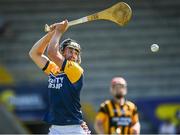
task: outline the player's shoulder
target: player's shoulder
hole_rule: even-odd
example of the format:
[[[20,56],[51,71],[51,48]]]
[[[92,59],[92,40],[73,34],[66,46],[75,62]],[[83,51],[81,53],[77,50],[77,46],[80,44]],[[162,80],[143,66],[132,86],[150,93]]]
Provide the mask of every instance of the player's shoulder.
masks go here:
[[[102,102],[100,106],[103,107],[104,107],[109,104],[110,104],[111,100],[109,99],[105,100],[104,102]]]
[[[136,103],[131,102],[133,101],[126,100],[126,106],[127,104],[129,108],[132,109],[136,109],[137,108],[135,104]]]
[[[49,75],[51,73],[55,75],[56,75],[61,72],[59,67],[52,61],[47,61],[46,65],[45,66],[42,70],[47,74]]]
[[[66,66],[69,68],[74,68],[80,70],[82,73],[83,71],[83,69],[80,64],[77,63],[77,62],[66,60]]]

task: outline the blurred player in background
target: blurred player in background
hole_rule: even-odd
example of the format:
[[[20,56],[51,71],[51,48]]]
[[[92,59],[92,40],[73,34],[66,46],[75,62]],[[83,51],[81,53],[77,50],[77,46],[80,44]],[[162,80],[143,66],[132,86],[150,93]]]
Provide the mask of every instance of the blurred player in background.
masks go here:
[[[140,126],[137,109],[134,103],[131,102],[125,99],[125,95],[127,94],[127,84],[125,80],[121,77],[116,77],[112,79],[111,86],[111,94],[113,95],[113,99],[109,100],[107,100],[101,104],[101,105],[95,120],[95,129],[98,134],[140,134]]]
[[[48,124],[52,125],[49,130],[50,130],[49,134],[88,134],[89,132],[87,125],[83,121],[80,102],[80,93],[83,83],[83,70],[80,65],[81,61],[81,57],[80,55],[81,49],[79,44],[75,41],[71,39],[67,39],[62,42],[59,48],[59,42],[63,34],[68,28],[68,22],[66,19],[65,21],[51,25],[51,31],[48,33],[38,41],[35,44],[29,52],[30,56],[40,69],[41,69],[48,75],[48,79],[49,99],[49,108],[46,114],[44,119]],[[47,47],[47,56],[44,54]]]

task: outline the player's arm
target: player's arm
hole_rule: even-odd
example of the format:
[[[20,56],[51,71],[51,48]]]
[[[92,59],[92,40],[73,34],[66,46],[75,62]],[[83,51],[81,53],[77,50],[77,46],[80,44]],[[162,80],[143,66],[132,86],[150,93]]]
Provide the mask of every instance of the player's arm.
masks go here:
[[[104,123],[104,120],[102,118],[98,118],[99,116],[98,115],[101,115],[99,114],[98,114],[96,118],[95,120],[94,127],[97,134],[105,134],[104,124],[103,126]]]
[[[45,56],[44,53],[47,46],[54,33],[54,31],[48,33],[47,34],[34,44],[29,53],[29,54],[31,58],[36,64],[38,67],[42,69],[43,67],[44,69],[44,67],[49,59],[47,59],[49,58]]]
[[[55,30],[55,31],[49,43],[48,50],[47,48],[48,57],[58,66],[60,67],[58,68],[61,68],[64,61],[64,57],[62,55],[59,50],[59,42],[62,35],[66,30],[68,26],[68,21],[67,20],[63,21],[64,22],[54,24]]]
[[[105,108],[105,104],[103,103],[102,103],[98,112],[96,116],[94,126],[96,133],[101,134],[107,134],[107,130],[108,126],[107,128],[108,124],[107,126],[108,120],[108,116]]]
[[[140,124],[141,123],[137,122],[132,126],[132,134],[134,134],[139,135],[140,133]]]
[[[134,134],[139,135],[140,133],[140,125],[139,118],[138,114],[137,107],[135,106],[133,114],[132,119],[133,124],[131,128],[132,134]]]

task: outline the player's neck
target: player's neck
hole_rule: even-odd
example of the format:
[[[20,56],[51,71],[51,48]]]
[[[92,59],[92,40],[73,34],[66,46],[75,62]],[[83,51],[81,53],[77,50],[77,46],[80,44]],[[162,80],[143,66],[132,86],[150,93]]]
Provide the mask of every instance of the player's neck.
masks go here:
[[[115,97],[115,101],[122,106],[123,105],[125,104],[125,99],[126,98],[122,97],[118,99],[116,98]]]

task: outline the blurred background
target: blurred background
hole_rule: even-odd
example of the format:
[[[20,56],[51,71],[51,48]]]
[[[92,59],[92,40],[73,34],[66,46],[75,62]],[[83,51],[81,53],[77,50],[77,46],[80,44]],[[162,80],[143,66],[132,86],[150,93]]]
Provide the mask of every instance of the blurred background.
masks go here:
[[[136,103],[140,115],[141,133],[161,133],[161,127],[165,124],[172,126],[179,130],[180,120],[180,9],[180,0],[123,0],[130,5],[133,11],[132,20],[124,27],[120,27],[112,22],[104,21],[97,21],[79,25],[70,28],[63,37],[63,39],[69,37],[79,42],[82,47],[82,66],[85,71],[85,80],[83,90],[81,96],[81,100],[84,117],[93,133],[94,133],[93,124],[95,116],[101,102],[111,98],[109,90],[111,78],[115,76],[122,76],[128,81],[128,92],[127,99]],[[0,133],[48,133],[48,126],[42,122],[42,118],[47,106],[47,77],[30,59],[28,55],[29,51],[35,42],[45,34],[44,29],[44,24],[51,24],[65,19],[72,20],[100,11],[118,2],[118,0],[0,0]],[[150,46],[155,43],[158,44],[160,48],[159,52],[153,54],[150,50]]]

